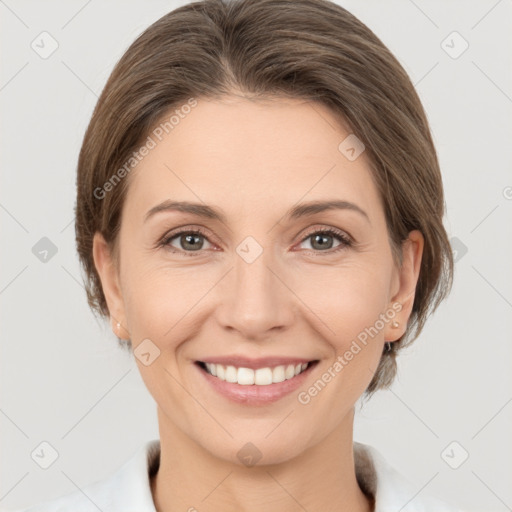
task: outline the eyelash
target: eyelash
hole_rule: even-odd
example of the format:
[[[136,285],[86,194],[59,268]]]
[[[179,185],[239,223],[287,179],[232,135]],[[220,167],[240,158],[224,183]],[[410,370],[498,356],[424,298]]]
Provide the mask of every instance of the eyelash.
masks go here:
[[[310,232],[299,242],[302,243],[314,235],[321,234],[325,234],[330,235],[338,239],[341,243],[339,247],[327,251],[309,250],[306,251],[318,254],[324,253],[330,255],[353,246],[354,244],[351,238],[342,232],[334,228],[330,228],[322,230],[315,230]],[[193,257],[201,253],[202,250],[198,251],[185,251],[173,248],[169,245],[172,240],[183,234],[193,234],[200,235],[209,241],[206,233],[201,228],[197,228],[193,229],[184,229],[167,235],[156,245],[167,249],[174,253],[180,253],[184,255]]]

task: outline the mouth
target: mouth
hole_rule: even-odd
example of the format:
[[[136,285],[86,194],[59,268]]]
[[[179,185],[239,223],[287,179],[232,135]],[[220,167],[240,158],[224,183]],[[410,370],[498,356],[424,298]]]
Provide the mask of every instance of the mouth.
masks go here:
[[[229,364],[223,364],[212,362],[198,361],[194,362],[206,373],[217,380],[241,386],[269,386],[273,384],[279,384],[296,378],[306,372],[318,363],[318,359],[305,362],[292,362],[285,364],[273,365],[250,368],[246,366],[237,366]],[[252,363],[251,366],[256,366]]]

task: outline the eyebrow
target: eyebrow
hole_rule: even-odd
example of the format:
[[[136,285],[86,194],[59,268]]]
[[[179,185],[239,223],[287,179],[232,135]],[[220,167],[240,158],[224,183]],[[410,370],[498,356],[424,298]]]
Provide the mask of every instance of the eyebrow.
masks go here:
[[[360,214],[370,223],[369,215],[356,204],[348,201],[340,200],[323,200],[321,201],[313,201],[302,203],[291,208],[283,217],[290,220],[294,220],[326,211],[339,210],[347,210],[354,211]],[[166,200],[152,208],[145,215],[144,222],[147,222],[151,217],[160,212],[167,211],[176,211],[216,220],[226,224],[226,216],[221,210],[204,204],[185,201],[180,201]]]

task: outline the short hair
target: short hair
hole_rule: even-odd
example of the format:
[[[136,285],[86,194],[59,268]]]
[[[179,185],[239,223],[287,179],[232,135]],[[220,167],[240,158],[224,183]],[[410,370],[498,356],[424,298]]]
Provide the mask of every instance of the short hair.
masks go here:
[[[369,396],[378,389],[390,386],[397,372],[396,353],[417,338],[430,314],[449,293],[453,278],[453,255],[443,221],[445,205],[441,173],[427,118],[419,98],[407,74],[396,58],[370,29],[347,10],[328,0],[203,0],[189,3],[166,14],[151,25],[133,42],[115,66],[100,96],[85,134],[78,161],[75,233],[78,253],[85,276],[87,299],[92,310],[107,319],[109,312],[92,254],[94,233],[100,232],[108,244],[117,263],[122,208],[130,181],[129,177],[112,182],[115,173],[127,162],[141,143],[164,116],[192,98],[219,99],[235,90],[255,98],[286,97],[320,102],[348,126],[363,143],[384,208],[389,239],[395,261],[400,264],[401,244],[412,230],[418,229],[424,237],[425,243],[412,311],[404,334],[383,353],[375,374],[365,392]]]

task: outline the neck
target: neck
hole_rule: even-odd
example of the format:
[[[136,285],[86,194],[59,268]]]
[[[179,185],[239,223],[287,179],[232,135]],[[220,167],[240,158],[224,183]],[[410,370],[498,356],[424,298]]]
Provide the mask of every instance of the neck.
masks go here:
[[[179,510],[209,512],[221,510],[252,512],[264,510],[268,512],[294,512],[300,509],[345,512],[371,512],[373,508],[371,501],[362,492],[357,482],[355,471],[352,433],[353,423],[353,410],[337,429],[319,443],[292,459],[280,464],[247,467],[214,457],[180,430],[158,409],[160,432],[160,466],[150,485],[157,512],[171,512]]]

